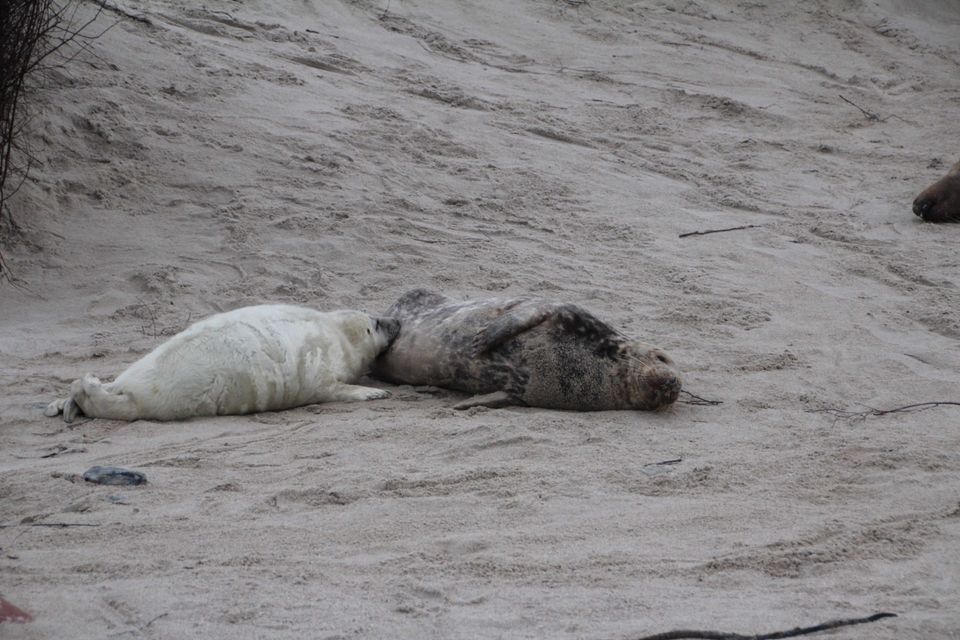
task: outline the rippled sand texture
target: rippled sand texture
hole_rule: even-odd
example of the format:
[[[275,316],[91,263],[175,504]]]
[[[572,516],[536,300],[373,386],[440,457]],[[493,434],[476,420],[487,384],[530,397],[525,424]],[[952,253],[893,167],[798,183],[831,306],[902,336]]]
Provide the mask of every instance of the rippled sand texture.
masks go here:
[[[835,634],[838,638],[942,638],[960,628],[960,408],[952,406],[856,421],[823,412],[960,399],[960,227],[923,224],[909,211],[912,198],[958,160],[960,8],[953,0],[783,3],[382,0],[378,2],[123,0],[128,17],[106,10],[97,25],[116,24],[48,84],[34,121],[36,168],[12,205],[21,232],[3,252],[24,285],[0,291],[0,592],[36,620],[0,629],[3,638],[628,638],[682,627],[757,633],[888,610],[901,616]],[[578,302],[623,331],[666,348],[685,373],[686,389],[723,405],[679,404],[667,412],[580,414],[524,409],[453,411],[458,394],[400,387],[390,400],[174,423],[89,421],[68,428],[41,409],[86,371],[108,379],[165,338],[207,313],[268,301],[381,311],[413,285],[439,289],[457,298],[528,293]],[[125,466],[148,474],[145,488],[99,487],[70,480],[94,464]],[[747,225],[754,228],[681,238],[683,233]],[[52,523],[99,525],[63,528],[29,526]]]

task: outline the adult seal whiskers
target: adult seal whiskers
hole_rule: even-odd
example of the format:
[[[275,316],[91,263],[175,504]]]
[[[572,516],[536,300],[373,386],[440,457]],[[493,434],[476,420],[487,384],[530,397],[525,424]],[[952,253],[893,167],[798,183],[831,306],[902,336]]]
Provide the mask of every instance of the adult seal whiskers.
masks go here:
[[[515,405],[584,411],[624,409],[654,410],[675,402],[681,389],[680,377],[672,360],[662,350],[627,338],[579,306],[568,303],[534,298],[497,298],[457,302],[430,290],[418,289],[405,293],[385,314],[401,321],[401,331],[390,347],[374,361],[372,375],[396,383],[444,387],[477,394],[455,406],[458,410],[475,406],[498,407]]]

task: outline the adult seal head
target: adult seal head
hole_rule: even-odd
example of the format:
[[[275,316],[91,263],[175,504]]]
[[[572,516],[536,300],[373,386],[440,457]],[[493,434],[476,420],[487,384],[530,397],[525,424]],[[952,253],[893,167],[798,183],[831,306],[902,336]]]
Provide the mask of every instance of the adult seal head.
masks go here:
[[[371,374],[395,383],[444,387],[477,394],[454,408],[463,409],[475,406],[498,407],[514,405],[585,411],[624,409],[656,410],[676,401],[682,385],[673,361],[663,351],[646,344],[628,339],[584,309],[572,304],[536,298],[497,298],[457,302],[435,292],[419,289],[406,293],[390,307],[386,315],[400,320],[401,331],[390,347],[375,360]]]
[[[913,206],[913,212],[923,220],[929,222],[960,222],[960,161],[952,166],[945,176],[927,188],[914,199]]]

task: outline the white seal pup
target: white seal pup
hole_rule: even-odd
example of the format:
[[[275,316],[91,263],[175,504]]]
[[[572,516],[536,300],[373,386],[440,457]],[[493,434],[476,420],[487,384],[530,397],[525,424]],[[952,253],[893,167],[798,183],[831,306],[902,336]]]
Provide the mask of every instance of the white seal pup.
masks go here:
[[[86,416],[123,420],[177,420],[197,416],[225,415],[277,410],[330,401],[358,401],[388,397],[388,391],[353,384],[399,333],[399,321],[387,318],[375,318],[361,312],[346,310],[326,312],[290,305],[257,305],[213,315],[188,327],[130,366],[111,383],[103,383],[90,373],[72,383],[69,398],[53,401],[44,412],[48,417],[63,413],[65,422],[71,422],[80,411]]]
[[[401,322],[400,334],[374,363],[372,375],[396,383],[445,387],[477,394],[453,407],[463,409],[475,406],[496,407],[515,405],[582,411],[629,409],[654,410],[672,404],[682,389],[680,376],[670,356],[653,346],[627,338],[584,309],[570,303],[527,297],[486,299],[457,302],[435,292],[419,289],[404,293],[386,313]]]

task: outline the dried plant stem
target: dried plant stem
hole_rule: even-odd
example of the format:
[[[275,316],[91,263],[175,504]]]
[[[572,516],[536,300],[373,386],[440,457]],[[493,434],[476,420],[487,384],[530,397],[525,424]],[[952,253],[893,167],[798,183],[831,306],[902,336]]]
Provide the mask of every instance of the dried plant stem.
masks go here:
[[[63,49],[72,43],[78,44],[80,50],[85,49],[85,43],[103,34],[87,34],[86,30],[99,16],[99,10],[89,20],[78,19],[77,14],[80,4],[69,0],[5,0],[0,3],[0,97],[0,222],[6,217],[8,229],[15,228],[8,201],[20,188],[26,179],[34,160],[22,140],[30,119],[24,108],[24,96],[28,88],[30,78],[43,68],[53,66],[52,61],[63,55]],[[2,255],[0,255],[0,276],[9,279],[9,271]],[[0,226],[0,234],[5,228]]]
[[[889,409],[879,409],[871,407],[860,411],[854,411],[830,408],[811,411],[815,413],[826,413],[837,418],[852,420],[864,420],[869,417],[877,417],[897,413],[906,413],[926,410],[941,406],[960,406],[960,402],[956,401],[931,401],[905,405]]]
[[[792,629],[764,634],[748,635],[714,631],[684,630],[677,630],[643,637],[636,640],[670,640],[691,639],[714,640],[776,640],[810,634],[846,626],[868,623],[891,617],[898,617],[893,613],[883,612],[862,618],[842,619],[835,620],[808,627],[797,627]]]
[[[696,231],[679,234],[678,238],[684,238],[694,236],[699,236],[718,233],[761,227],[762,225],[749,224],[751,225],[745,225],[727,228],[717,229],[712,229],[701,231]]]

